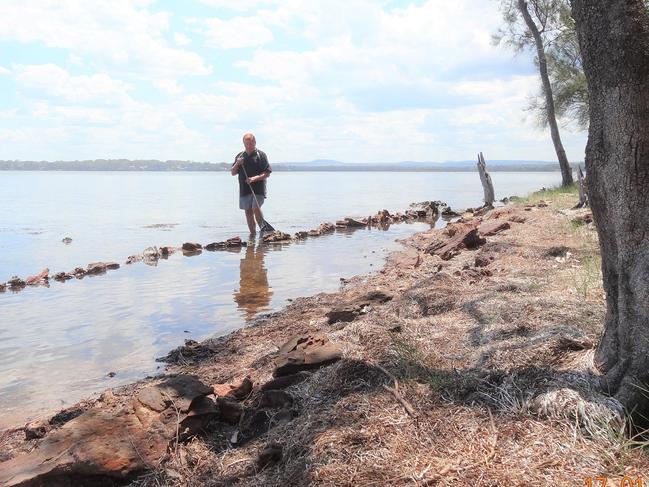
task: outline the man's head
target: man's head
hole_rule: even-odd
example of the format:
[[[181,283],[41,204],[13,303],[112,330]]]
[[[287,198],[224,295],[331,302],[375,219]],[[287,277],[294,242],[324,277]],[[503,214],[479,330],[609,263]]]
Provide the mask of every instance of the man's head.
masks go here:
[[[256,148],[256,141],[255,136],[251,133],[246,133],[243,137],[243,142],[245,149],[248,154],[251,154]]]

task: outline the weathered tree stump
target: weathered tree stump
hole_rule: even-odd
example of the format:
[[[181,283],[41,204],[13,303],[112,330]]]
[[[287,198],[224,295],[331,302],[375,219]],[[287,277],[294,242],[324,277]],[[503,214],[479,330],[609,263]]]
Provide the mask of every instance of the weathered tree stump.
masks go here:
[[[477,166],[484,193],[485,207],[493,208],[493,204],[495,199],[493,184],[490,176],[486,169],[486,163],[483,155],[481,151],[478,155],[478,161]]]

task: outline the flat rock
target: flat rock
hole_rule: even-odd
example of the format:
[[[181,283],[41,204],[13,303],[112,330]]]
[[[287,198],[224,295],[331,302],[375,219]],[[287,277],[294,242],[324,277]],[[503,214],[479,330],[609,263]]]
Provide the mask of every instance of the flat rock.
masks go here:
[[[34,276],[30,276],[26,278],[25,282],[27,285],[34,286],[48,282],[49,278],[49,270],[50,269],[46,268],[38,274]]]
[[[254,385],[250,377],[246,377],[237,382],[225,384],[215,384],[211,386],[216,396],[228,396],[240,400],[245,398],[251,394]]]
[[[389,265],[401,269],[412,269],[418,267],[421,263],[421,257],[419,253],[415,248],[409,248],[401,252],[394,254],[388,258]]]
[[[75,278],[74,277],[74,276],[68,273],[64,272],[57,272],[53,277],[54,280],[61,282]]]
[[[161,412],[172,405],[184,413],[188,413],[191,403],[197,398],[205,396],[213,393],[212,388],[202,383],[197,377],[190,375],[181,375],[169,378],[156,385],[148,387],[140,391],[137,397],[140,403],[155,411]]]
[[[481,223],[478,227],[478,231],[481,236],[491,236],[499,233],[510,228],[511,226],[509,222],[505,221],[497,220],[492,221],[488,221]]]
[[[107,267],[106,263],[100,262],[95,262],[97,263],[92,263],[88,264],[86,272],[89,275],[96,275],[105,273],[107,271]]]
[[[487,242],[479,233],[477,226],[477,222],[471,222],[469,223],[459,223],[449,224],[443,232],[451,238],[445,240],[443,239],[430,245],[427,251],[432,254],[438,255],[444,260],[449,260],[459,253],[463,249],[473,249]]]
[[[6,290],[7,285],[4,283],[0,283],[0,292],[5,292]]]
[[[231,238],[224,241],[216,242],[211,243],[205,246],[205,250],[212,251],[220,249],[244,247],[248,244],[245,242],[243,242],[239,236],[236,236]]]
[[[329,340],[325,334],[317,332],[316,333],[302,334],[294,336],[280,347],[275,363],[276,368],[272,374],[276,377],[293,374],[302,370],[306,370],[320,367],[334,362],[338,360],[342,357],[342,352],[338,346]]]
[[[202,245],[198,243],[186,242],[182,244],[182,250],[185,252],[194,252],[202,249]]]
[[[292,237],[288,234],[280,231],[274,231],[268,234],[267,234],[262,237],[264,242],[269,243],[275,242],[290,241]]]

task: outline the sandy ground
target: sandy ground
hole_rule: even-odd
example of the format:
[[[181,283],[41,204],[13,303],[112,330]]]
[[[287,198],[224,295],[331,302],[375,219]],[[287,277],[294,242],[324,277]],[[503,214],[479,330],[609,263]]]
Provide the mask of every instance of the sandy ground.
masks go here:
[[[409,238],[403,251],[393,254],[380,272],[341,283],[340,292],[297,299],[282,311],[259,318],[253,325],[220,338],[180,348],[169,355],[168,374],[192,373],[207,384],[230,383],[249,376],[257,387],[271,379],[277,349],[294,333],[322,332],[343,349],[343,360],[312,372],[305,381],[285,389],[294,399],[290,418],[276,421],[266,433],[242,445],[230,442],[237,428],[214,420],[203,434],[179,446],[158,468],[130,481],[130,486],[179,485],[195,486],[408,485],[587,485],[587,478],[607,477],[611,485],[620,485],[624,476],[649,482],[649,461],[637,443],[624,435],[618,403],[599,394],[592,358],[605,311],[595,229],[582,218],[588,211],[570,209],[576,196],[555,190],[506,207],[499,219],[510,223],[510,228],[487,239],[484,245],[446,260],[429,252],[431,245],[450,238],[437,229]],[[0,436],[0,461],[36,447],[39,440],[24,441],[24,432],[18,428]],[[149,381],[143,381],[77,405],[72,411],[102,406],[102,402],[127,401]],[[282,459],[260,470],[256,463],[260,451],[271,441],[282,445]],[[351,320],[330,324],[327,316],[334,309]]]

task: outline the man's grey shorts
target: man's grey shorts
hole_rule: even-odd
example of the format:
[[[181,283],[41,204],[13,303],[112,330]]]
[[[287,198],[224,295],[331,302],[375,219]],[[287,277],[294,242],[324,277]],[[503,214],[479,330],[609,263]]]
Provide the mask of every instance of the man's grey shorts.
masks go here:
[[[240,209],[246,210],[262,206],[266,196],[260,195],[247,194],[249,195],[240,196],[239,205]],[[256,195],[256,200],[254,199]]]

